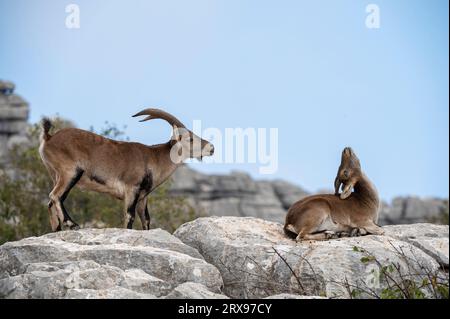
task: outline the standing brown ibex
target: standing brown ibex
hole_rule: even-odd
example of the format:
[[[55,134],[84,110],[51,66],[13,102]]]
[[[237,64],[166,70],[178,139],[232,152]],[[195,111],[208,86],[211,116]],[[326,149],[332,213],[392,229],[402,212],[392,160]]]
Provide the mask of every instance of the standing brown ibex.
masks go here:
[[[383,230],[377,224],[380,201],[375,187],[363,172],[358,158],[351,148],[347,147],[343,150],[340,166],[335,181],[335,194],[321,194],[307,197],[293,204],[287,214],[284,229],[286,234],[298,240],[324,240],[341,236],[349,236],[371,234],[383,235]],[[338,195],[342,184],[342,193]]]
[[[202,139],[189,130],[175,117],[159,109],[146,109],[133,116],[148,115],[142,121],[153,119],[163,119],[173,126],[173,134],[170,141],[163,144],[148,146],[139,143],[115,141],[84,130],[73,128],[61,129],[51,136],[49,132],[53,124],[47,118],[42,121],[41,145],[39,149],[40,155],[54,183],[54,187],[49,196],[50,200],[48,206],[52,231],[62,230],[62,225],[74,229],[80,228],[70,217],[64,206],[64,202],[70,191],[75,185],[81,188],[98,192],[109,194],[124,201],[125,207],[124,225],[131,230],[137,212],[140,218],[143,229],[150,229],[150,217],[147,207],[147,196],[157,187],[169,178],[179,165],[187,158],[199,158],[212,155],[214,151],[213,145],[207,141]]]

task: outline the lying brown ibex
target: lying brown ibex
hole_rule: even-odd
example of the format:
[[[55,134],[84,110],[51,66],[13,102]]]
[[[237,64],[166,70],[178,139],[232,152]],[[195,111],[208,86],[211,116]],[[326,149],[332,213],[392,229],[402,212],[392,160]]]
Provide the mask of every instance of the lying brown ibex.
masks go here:
[[[49,119],[42,120],[41,144],[39,150],[42,159],[54,183],[54,187],[50,194],[49,210],[51,227],[53,231],[61,230],[63,226],[75,229],[80,228],[70,217],[64,206],[64,201],[72,188],[76,185],[81,188],[108,194],[125,201],[125,226],[131,229],[137,212],[140,217],[143,229],[150,229],[150,217],[147,207],[147,196],[157,187],[169,178],[179,165],[187,158],[199,158],[212,155],[214,151],[213,145],[207,141],[202,139],[189,130],[175,117],[161,110],[155,109],[146,109],[133,116],[149,115],[143,121],[154,119],[163,119],[173,126],[173,134],[171,140],[164,144],[148,146],[139,143],[115,141],[84,130],[73,128],[61,129],[53,135],[48,134],[52,125]]]
[[[377,225],[379,206],[380,202],[376,188],[362,171],[359,159],[350,147],[343,149],[340,166],[335,181],[335,194],[321,194],[307,197],[293,204],[288,211],[284,228],[286,234],[298,241],[303,240],[324,240],[341,236],[350,236],[370,234],[383,234],[382,228]],[[338,195],[342,184],[342,193]]]

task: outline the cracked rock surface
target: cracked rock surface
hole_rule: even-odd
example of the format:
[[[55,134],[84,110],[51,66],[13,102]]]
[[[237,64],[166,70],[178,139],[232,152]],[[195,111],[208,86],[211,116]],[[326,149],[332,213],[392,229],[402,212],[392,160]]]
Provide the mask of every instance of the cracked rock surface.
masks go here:
[[[0,246],[0,298],[159,298],[180,292],[188,295],[187,289],[179,286],[186,283],[191,283],[189,287],[191,294],[219,294],[223,283],[218,269],[204,260],[197,250],[184,244],[179,240],[165,231],[158,229],[147,231],[142,231],[119,229],[85,229],[76,231],[68,231],[48,234],[40,237],[32,237]]]
[[[422,224],[384,226],[385,235],[342,238],[325,241],[306,241],[298,243],[285,236],[281,224],[251,217],[206,217],[194,220],[179,227],[173,235],[160,229],[145,231],[121,229],[87,229],[59,232],[3,244],[0,248],[0,298],[163,298],[186,299],[265,298],[287,299],[328,298],[349,298],[355,287],[367,288],[357,297],[372,298],[371,292],[380,294],[389,284],[379,276],[381,268],[399,267],[400,273],[396,271],[389,274],[396,280],[401,279],[400,274],[409,280],[420,282],[426,277],[426,272],[448,277],[449,226]],[[431,291],[423,289],[424,296],[433,297]]]
[[[425,270],[434,273],[441,273],[443,268],[448,268],[449,247],[448,242],[448,226],[424,224],[385,226],[386,234],[382,236],[371,235],[359,237],[343,238],[326,241],[308,241],[297,243],[284,235],[281,224],[248,217],[209,217],[201,218],[181,226],[174,234],[186,244],[195,248],[202,254],[206,261],[212,263],[220,270],[225,284],[224,293],[233,298],[262,298],[282,294],[325,296],[329,298],[349,298],[350,291],[356,287],[369,288],[379,294],[388,284],[384,281],[378,279],[381,267],[399,266],[400,271],[391,273],[393,277],[408,274],[409,278],[421,282],[425,276]],[[361,297],[372,297],[363,293]],[[431,291],[424,291],[426,296]]]

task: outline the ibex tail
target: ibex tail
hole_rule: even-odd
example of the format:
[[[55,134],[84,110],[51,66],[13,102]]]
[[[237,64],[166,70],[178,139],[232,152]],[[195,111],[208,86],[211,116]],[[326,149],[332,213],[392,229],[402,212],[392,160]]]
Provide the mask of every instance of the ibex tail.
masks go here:
[[[50,120],[50,119],[45,117],[45,118],[42,119],[41,125],[42,131],[40,137],[41,142],[49,140],[51,137],[51,135],[49,133],[49,132],[52,127],[52,123]]]

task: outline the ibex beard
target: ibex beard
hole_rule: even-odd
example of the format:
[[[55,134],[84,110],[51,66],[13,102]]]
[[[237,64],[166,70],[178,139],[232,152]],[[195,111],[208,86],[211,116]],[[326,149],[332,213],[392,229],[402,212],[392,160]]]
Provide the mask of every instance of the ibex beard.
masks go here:
[[[144,230],[150,229],[150,214],[147,207],[147,198],[151,192],[169,178],[180,165],[188,158],[200,158],[213,155],[215,147],[189,130],[174,116],[162,110],[150,108],[137,113],[133,117],[147,115],[142,121],[154,119],[162,119],[168,122],[173,128],[172,137],[167,143],[149,146],[140,143],[117,141],[109,139],[88,131],[74,128],[68,128],[62,129],[51,135],[50,131],[52,124],[49,119],[43,119],[39,151],[43,162],[49,173],[54,185],[49,197],[48,207],[52,231],[59,231],[65,227],[71,229],[78,229],[79,225],[72,219],[64,206],[64,202],[72,188],[76,187],[97,192],[108,194],[124,202],[124,227],[131,229],[137,212]]]

